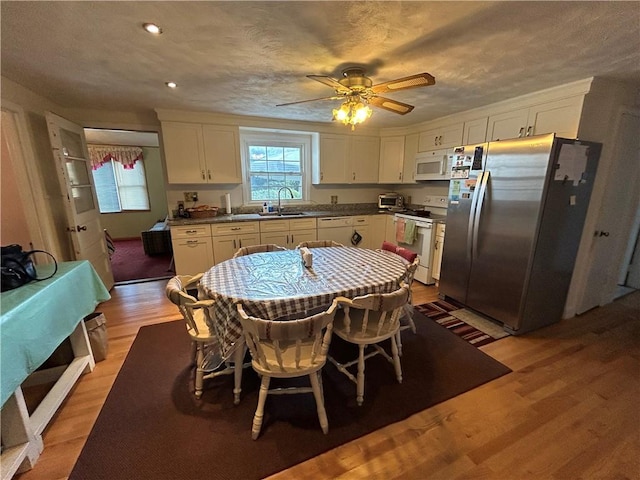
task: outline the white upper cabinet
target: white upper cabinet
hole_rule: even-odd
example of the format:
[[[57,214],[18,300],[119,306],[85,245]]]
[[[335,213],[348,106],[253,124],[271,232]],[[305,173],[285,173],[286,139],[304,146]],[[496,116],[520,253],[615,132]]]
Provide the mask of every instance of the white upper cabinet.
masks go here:
[[[485,142],[486,138],[488,119],[488,117],[483,117],[475,120],[464,122],[464,129],[463,136],[462,145],[469,145],[481,143]]]
[[[464,125],[463,123],[458,123],[456,124],[439,127],[420,132],[419,136],[418,151],[421,152],[462,145]]]
[[[378,183],[403,183],[403,170],[405,143],[405,136],[392,136],[390,137],[382,137],[380,141],[380,162]]]
[[[584,96],[580,95],[557,101],[543,103],[529,107],[490,116],[488,124],[487,140],[492,141],[504,139],[518,138],[555,132],[557,136],[576,139],[581,115]]]
[[[336,184],[377,183],[380,152],[380,137],[366,136],[354,136],[334,134],[320,134],[319,165],[314,169],[313,184]]]
[[[380,154],[380,138],[368,136],[355,136],[351,137],[351,149],[350,153],[351,167],[351,178],[350,183],[378,183],[378,174]]]
[[[197,124],[186,123],[162,122],[162,137],[167,170],[167,174],[169,183],[205,183],[205,178],[200,174],[204,165],[204,157],[201,125]]]
[[[200,183],[217,184],[242,183],[239,149],[239,128],[231,126],[205,125],[194,123],[170,122],[162,122],[162,136],[169,183],[185,183],[196,184]]]
[[[419,134],[414,134],[406,135],[404,141],[404,157],[402,177],[402,183],[408,183],[412,184],[416,183],[415,176],[416,155],[418,152]]]
[[[203,135],[205,161],[207,169],[207,182],[220,184],[225,183],[229,184],[238,183],[242,183],[242,173],[239,149],[239,127],[211,125],[202,125]]]
[[[349,165],[349,137],[344,135],[326,134],[321,134],[320,139],[319,168],[317,178],[313,178],[313,183],[328,184],[347,183],[347,169]]]

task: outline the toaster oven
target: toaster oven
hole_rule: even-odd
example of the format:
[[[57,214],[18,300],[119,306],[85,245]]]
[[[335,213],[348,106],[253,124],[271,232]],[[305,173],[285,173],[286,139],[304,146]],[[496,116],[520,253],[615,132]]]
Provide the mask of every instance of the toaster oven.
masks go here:
[[[402,195],[392,192],[380,194],[378,198],[378,206],[379,210],[403,209],[404,205],[404,200]]]

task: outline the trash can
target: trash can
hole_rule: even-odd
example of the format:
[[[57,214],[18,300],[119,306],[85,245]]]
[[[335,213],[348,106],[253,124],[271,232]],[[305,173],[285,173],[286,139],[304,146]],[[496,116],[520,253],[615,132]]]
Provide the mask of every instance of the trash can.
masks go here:
[[[105,359],[108,351],[108,341],[105,316],[100,312],[94,312],[84,318],[85,325],[95,362],[99,362]]]

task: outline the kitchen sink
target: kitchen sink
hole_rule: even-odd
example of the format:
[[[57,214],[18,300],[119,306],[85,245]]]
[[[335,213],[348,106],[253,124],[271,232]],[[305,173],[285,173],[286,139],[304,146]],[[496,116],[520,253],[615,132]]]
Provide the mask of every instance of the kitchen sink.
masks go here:
[[[307,214],[304,212],[297,212],[289,211],[287,212],[280,212],[282,213],[274,212],[259,212],[258,215],[263,216],[303,216]]]

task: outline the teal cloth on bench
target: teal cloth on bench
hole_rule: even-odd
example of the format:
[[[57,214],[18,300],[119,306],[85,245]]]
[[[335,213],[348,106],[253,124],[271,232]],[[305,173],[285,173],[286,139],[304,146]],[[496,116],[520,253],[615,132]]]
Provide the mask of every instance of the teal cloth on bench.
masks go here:
[[[84,317],[95,310],[96,305],[110,298],[110,294],[89,262],[85,260],[59,263],[57,273],[50,279],[39,282],[32,282],[21,287],[0,294],[1,309],[0,324],[0,397],[2,405],[30,374],[35,371],[74,330]],[[52,265],[41,265],[37,267],[38,276],[46,276],[53,271]]]

